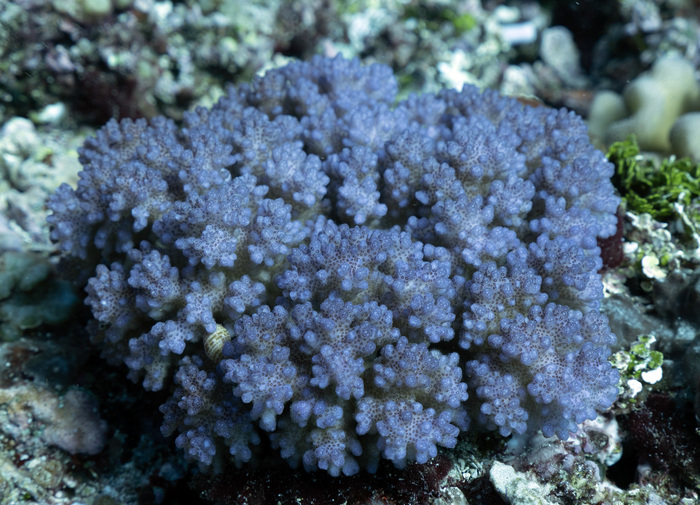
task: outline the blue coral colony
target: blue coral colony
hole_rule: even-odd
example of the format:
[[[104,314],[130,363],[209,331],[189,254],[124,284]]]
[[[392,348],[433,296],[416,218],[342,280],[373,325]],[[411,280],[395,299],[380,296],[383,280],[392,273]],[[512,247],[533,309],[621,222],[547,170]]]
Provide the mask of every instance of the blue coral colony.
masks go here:
[[[533,107],[470,86],[396,101],[397,84],[389,67],[320,57],[267,72],[249,85],[234,87],[211,109],[200,108],[186,115],[182,128],[167,119],[110,121],[81,148],[82,173],[76,190],[64,184],[50,199],[52,235],[66,257],[95,273],[87,283],[87,300],[94,316],[90,334],[111,363],[127,363],[130,378],[152,391],[174,384],[172,397],[162,406],[164,433],[203,467],[218,467],[227,459],[239,465],[255,458],[262,436],[292,466],[327,470],[332,476],[374,470],[382,456],[400,467],[411,461],[426,462],[440,446],[450,448],[470,423],[498,431],[504,437],[538,430],[563,439],[616,400],[618,376],[607,360],[615,338],[599,308],[602,292],[597,238],[614,234],[618,199],[609,180],[614,167],[588,141],[584,122],[572,112]]]

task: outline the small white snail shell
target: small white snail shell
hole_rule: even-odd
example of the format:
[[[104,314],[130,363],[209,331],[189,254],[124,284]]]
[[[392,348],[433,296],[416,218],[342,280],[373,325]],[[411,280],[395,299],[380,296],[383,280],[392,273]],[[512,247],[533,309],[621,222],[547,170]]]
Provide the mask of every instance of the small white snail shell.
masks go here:
[[[214,332],[206,336],[204,340],[204,349],[206,354],[209,359],[216,363],[220,361],[222,357],[222,350],[225,343],[231,340],[231,336],[228,330],[223,326],[218,323]]]

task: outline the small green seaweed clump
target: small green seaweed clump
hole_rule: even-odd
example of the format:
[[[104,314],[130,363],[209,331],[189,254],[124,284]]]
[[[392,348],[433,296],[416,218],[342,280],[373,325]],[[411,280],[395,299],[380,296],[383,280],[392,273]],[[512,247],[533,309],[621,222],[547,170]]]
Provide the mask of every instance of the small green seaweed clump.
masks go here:
[[[623,141],[612,143],[606,156],[617,167],[612,181],[620,192],[627,204],[627,209],[640,214],[647,213],[658,221],[669,221],[682,214],[684,208],[693,222],[697,222],[700,217],[700,206],[694,204],[700,196],[700,164],[695,164],[688,158],[677,159],[673,155],[659,163],[641,153],[636,137],[632,135]]]
[[[660,381],[663,375],[662,369],[663,355],[660,351],[654,350],[652,348],[657,339],[654,335],[640,335],[636,341],[632,343],[629,350],[616,352],[611,359],[612,365],[620,372],[621,406],[628,402],[632,404],[637,403],[637,394],[643,391],[646,385],[654,384]]]

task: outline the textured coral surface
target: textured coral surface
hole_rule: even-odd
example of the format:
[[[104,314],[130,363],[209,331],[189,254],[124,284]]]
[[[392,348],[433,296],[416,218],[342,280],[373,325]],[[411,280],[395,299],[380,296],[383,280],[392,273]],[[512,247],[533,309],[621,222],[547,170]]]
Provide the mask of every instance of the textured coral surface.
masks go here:
[[[617,201],[609,180],[614,167],[589,143],[582,120],[569,111],[527,107],[517,101],[469,87],[395,101],[397,86],[390,68],[337,58],[293,63],[231,90],[212,108],[189,112],[180,128],[168,119],[109,121],[80,151],[83,171],[76,189],[63,184],[50,200],[52,237],[61,247],[67,264],[88,275],[86,301],[95,316],[90,332],[110,363],[126,363],[131,378],[150,390],[172,389],[172,397],[162,406],[164,434],[177,433],[176,442],[194,461],[217,468],[228,459],[239,465],[254,458],[263,438],[293,466],[326,470],[333,475],[375,469],[381,456],[401,467],[411,460],[423,462],[437,454],[437,446],[452,447],[470,421],[505,435],[537,430],[563,438],[615,401],[618,376],[607,361],[614,338],[598,309],[602,294],[600,253],[595,240],[615,234]]]

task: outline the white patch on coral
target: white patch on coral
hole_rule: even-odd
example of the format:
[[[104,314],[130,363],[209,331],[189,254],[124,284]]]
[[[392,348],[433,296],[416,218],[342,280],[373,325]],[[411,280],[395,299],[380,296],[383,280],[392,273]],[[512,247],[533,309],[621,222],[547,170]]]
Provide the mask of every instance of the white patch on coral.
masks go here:
[[[641,383],[635,379],[632,379],[628,381],[628,385],[631,391],[631,397],[635,397],[641,391],[643,387]]]
[[[641,373],[641,377],[646,383],[650,384],[654,384],[660,381],[663,375],[662,368],[660,367],[653,370],[644,372]]]

